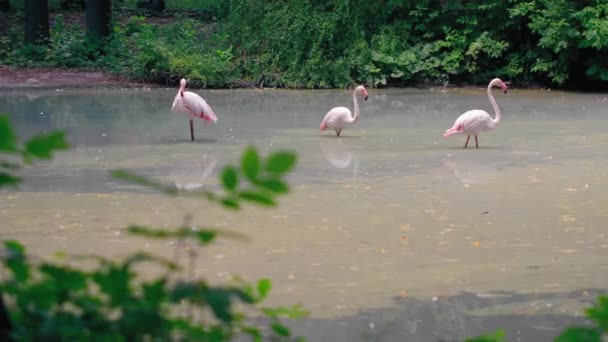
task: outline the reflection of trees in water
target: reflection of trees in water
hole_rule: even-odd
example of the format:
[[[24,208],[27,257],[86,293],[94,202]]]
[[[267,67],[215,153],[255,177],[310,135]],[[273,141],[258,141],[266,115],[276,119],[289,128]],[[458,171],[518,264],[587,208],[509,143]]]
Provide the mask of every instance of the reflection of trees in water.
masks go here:
[[[491,333],[498,329],[505,329],[507,341],[550,341],[568,325],[584,325],[586,321],[580,314],[581,308],[571,313],[565,313],[559,309],[559,302],[574,301],[586,307],[592,305],[603,291],[591,289],[564,293],[543,293],[525,294],[503,291],[495,291],[483,294],[478,294],[465,292],[457,295],[437,297],[435,301],[430,298],[421,299],[405,297],[394,297],[395,304],[389,308],[374,309],[360,312],[351,316],[344,316],[333,319],[302,319],[293,322],[294,330],[307,332],[304,336],[313,341],[333,341],[337,342],[364,341],[406,341],[410,342],[445,341],[462,341],[466,338]]]

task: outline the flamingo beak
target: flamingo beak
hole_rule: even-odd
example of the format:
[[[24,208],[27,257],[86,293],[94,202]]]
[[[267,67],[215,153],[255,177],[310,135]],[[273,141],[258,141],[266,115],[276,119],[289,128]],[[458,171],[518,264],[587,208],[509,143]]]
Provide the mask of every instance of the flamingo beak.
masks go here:
[[[368,100],[368,96],[366,95],[364,98],[365,102],[366,101]]]
[[[507,89],[505,88],[504,90],[504,94],[507,94]]]

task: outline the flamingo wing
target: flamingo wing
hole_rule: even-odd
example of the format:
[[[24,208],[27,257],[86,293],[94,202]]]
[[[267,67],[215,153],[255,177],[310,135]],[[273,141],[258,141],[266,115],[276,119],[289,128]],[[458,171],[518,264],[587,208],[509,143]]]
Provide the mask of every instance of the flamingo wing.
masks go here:
[[[452,127],[445,131],[444,137],[448,137],[451,135],[456,134],[465,133],[469,135],[475,135],[479,132],[489,129],[492,120],[488,113],[482,110],[471,110],[464,113],[458,117]]]
[[[214,124],[218,120],[216,115],[212,109],[203,98],[196,94],[192,92],[183,92],[183,95],[178,94],[175,99],[173,106],[173,110],[182,112],[198,117],[207,121]]]
[[[345,126],[348,121],[348,119],[352,117],[351,112],[348,108],[344,107],[335,107],[327,113],[322,121],[320,126],[320,130],[325,130],[326,128],[335,129],[341,129]]]
[[[490,116],[486,111],[480,110],[470,110],[464,114],[468,114],[465,119],[464,127],[465,133],[469,133],[472,135],[476,135],[477,133],[491,129],[492,120]]]

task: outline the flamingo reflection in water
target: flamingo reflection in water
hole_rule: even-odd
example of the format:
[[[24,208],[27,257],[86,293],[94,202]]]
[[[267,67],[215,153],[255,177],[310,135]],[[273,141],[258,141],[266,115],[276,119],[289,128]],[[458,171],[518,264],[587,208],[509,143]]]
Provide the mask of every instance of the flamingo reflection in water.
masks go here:
[[[359,159],[353,151],[349,148],[346,145],[342,140],[326,139],[322,141],[320,145],[321,150],[325,158],[329,163],[335,167],[340,169],[344,169],[348,168],[353,163],[353,177],[356,178],[358,172],[359,166]]]

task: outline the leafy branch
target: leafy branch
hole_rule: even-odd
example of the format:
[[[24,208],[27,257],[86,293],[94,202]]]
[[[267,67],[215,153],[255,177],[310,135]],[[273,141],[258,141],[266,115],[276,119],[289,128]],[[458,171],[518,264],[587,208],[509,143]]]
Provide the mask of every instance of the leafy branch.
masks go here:
[[[283,178],[295,166],[297,159],[294,153],[286,151],[279,151],[271,154],[264,161],[254,147],[248,147],[243,154],[240,166],[229,165],[224,167],[220,176],[220,182],[224,191],[220,194],[205,190],[191,191],[179,190],[172,186],[166,185],[143,176],[121,169],[111,170],[111,175],[115,178],[152,189],[167,195],[172,196],[202,197],[230,209],[239,209],[244,201],[271,207],[276,206],[276,195],[289,193],[289,186]]]
[[[256,342],[271,338],[281,340],[298,340],[281,321],[282,316],[294,319],[308,315],[300,306],[272,308],[259,307],[272,288],[271,279],[261,279],[254,285],[241,281],[226,285],[211,285],[203,279],[180,278],[182,269],[177,262],[144,252],[135,252],[119,261],[96,255],[67,257],[65,253],[56,253],[60,261],[41,261],[28,256],[25,246],[17,241],[4,241],[4,249],[0,254],[0,259],[6,271],[0,282],[0,340],[110,340],[115,341],[174,340],[227,341],[239,335],[248,335]],[[265,161],[253,148],[245,150],[239,166],[226,166],[220,176],[223,191],[218,194],[209,191],[189,192],[180,191],[145,177],[123,170],[112,170],[113,177],[161,192],[170,196],[194,196],[216,202],[226,208],[239,209],[244,201],[269,206],[276,205],[276,195],[288,193],[289,189],[283,177],[295,166],[296,158],[292,152],[279,152],[271,154]],[[68,148],[62,132],[55,132],[37,136],[20,145],[6,114],[0,115],[0,153],[9,158],[0,160],[0,186],[17,186],[21,180],[16,174],[23,165],[31,163],[35,159],[51,159],[54,151]],[[172,230],[132,225],[127,228],[130,234],[146,238],[192,240],[202,247],[211,244],[218,236],[247,242],[248,237],[237,232],[207,228],[178,227]],[[269,329],[264,330],[248,322],[247,316],[234,308],[237,302],[258,308],[260,315],[269,318]],[[136,267],[142,263],[161,267],[160,276],[142,279]],[[204,320],[194,318],[193,310],[203,313]],[[78,262],[85,262],[87,267],[77,268]]]
[[[13,157],[9,160],[0,160],[0,187],[10,186],[15,187],[23,180],[14,174],[22,168],[23,164],[31,164],[34,159],[51,159],[54,151],[67,149],[68,145],[63,132],[56,131],[51,133],[38,135],[25,142],[25,144],[19,144],[17,137],[14,131],[7,114],[0,114],[0,153],[6,154]],[[21,161],[18,160],[21,156]]]

